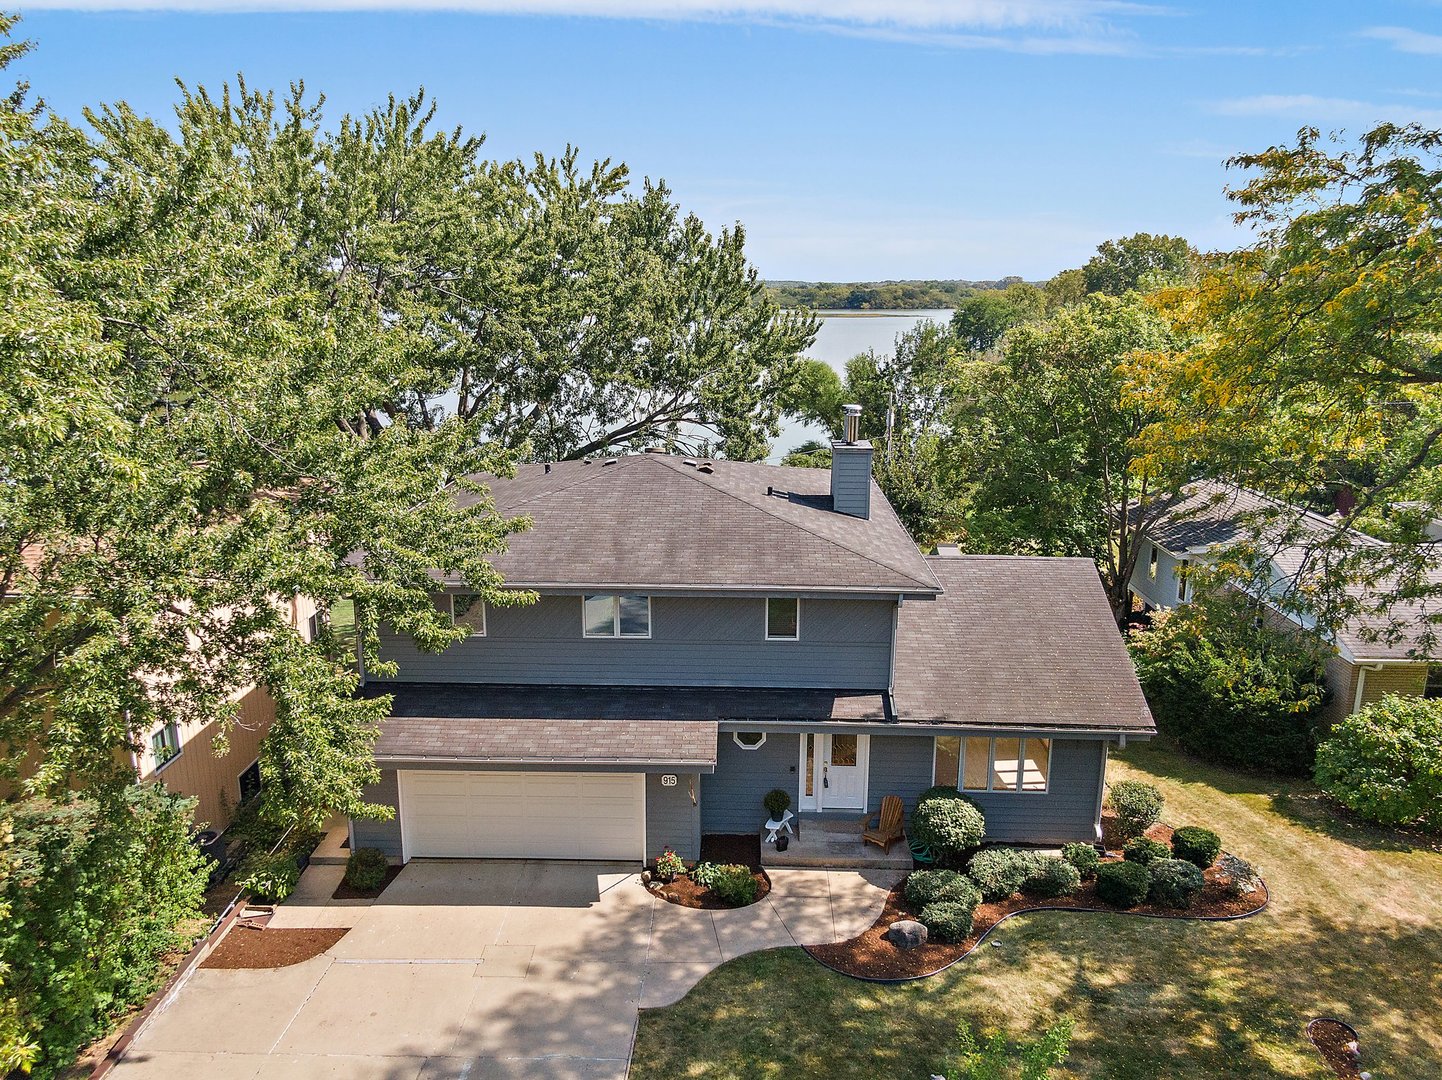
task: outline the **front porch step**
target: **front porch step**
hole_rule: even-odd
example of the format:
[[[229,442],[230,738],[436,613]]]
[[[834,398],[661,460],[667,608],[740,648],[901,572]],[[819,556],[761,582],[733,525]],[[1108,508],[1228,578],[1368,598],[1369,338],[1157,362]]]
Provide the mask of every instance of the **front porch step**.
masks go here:
[[[862,843],[859,828],[855,821],[793,820],[792,824],[798,834],[790,837],[787,851],[778,853],[774,844],[765,841],[766,829],[761,830],[761,865],[765,868],[890,869],[909,871],[912,866],[912,856],[904,838],[893,844],[888,854],[875,845]]]

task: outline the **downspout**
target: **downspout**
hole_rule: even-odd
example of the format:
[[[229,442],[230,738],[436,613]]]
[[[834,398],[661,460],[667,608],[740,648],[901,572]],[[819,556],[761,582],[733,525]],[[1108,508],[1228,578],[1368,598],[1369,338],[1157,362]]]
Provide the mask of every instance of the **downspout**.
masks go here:
[[[1358,680],[1351,711],[1353,713],[1359,712],[1362,706],[1367,671],[1382,671],[1382,664],[1373,665],[1358,665]]]

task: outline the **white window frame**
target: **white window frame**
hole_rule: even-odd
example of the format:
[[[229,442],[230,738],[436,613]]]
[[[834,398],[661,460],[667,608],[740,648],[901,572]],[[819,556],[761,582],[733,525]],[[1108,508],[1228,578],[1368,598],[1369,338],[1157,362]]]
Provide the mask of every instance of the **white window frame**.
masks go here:
[[[149,753],[152,764],[151,774],[157,774],[166,768],[180,757],[183,752],[183,745],[180,738],[179,726],[172,722],[166,724],[152,732],[150,738]],[[174,752],[169,755],[163,762],[156,759],[156,736],[169,733],[173,741]],[[171,745],[171,741],[167,738],[166,745]]]
[[[462,594],[454,593],[448,593],[448,606],[453,627],[457,625],[456,620],[455,600],[462,595],[474,597],[476,603],[480,603],[481,611],[481,624],[479,629],[472,626],[467,628],[471,637],[483,637],[487,635],[487,622],[488,616],[486,603],[479,594],[469,593]]]
[[[237,790],[240,796],[238,805],[245,801],[245,797],[241,782],[246,774],[258,766],[259,762],[258,758],[247,765],[237,776]],[[261,783],[261,788],[263,788],[263,777]],[[257,789],[257,795],[259,794],[261,789]]]
[[[651,595],[645,595],[647,615],[646,616],[647,630],[646,634],[621,634],[621,623],[620,600],[622,595],[633,596],[642,594],[581,594],[581,626],[583,638],[590,640],[649,640],[652,636],[652,624],[653,616]],[[612,602],[612,621],[613,631],[609,634],[592,634],[587,631],[585,607],[587,598],[609,597]]]
[[[1048,794],[1056,740],[1055,736],[1015,737],[1019,740],[1018,759],[1024,765],[1026,758],[1026,743],[1033,738],[1039,741],[1046,741],[1050,743],[1045,780],[1045,787],[1041,789],[1027,789],[1020,786],[1024,773],[1024,767],[1018,778],[1018,788],[998,788],[993,786],[997,736],[984,736],[988,741],[987,764],[987,787],[983,789],[966,789],[961,786],[965,775],[966,759],[966,739],[978,737],[959,733],[952,736],[933,736],[932,783],[936,784],[937,740],[943,737],[959,737],[957,788],[964,794],[1028,795],[1033,796]],[[1013,738],[1014,736],[999,736],[1002,738]]]
[[[760,749],[767,741],[767,733],[763,731],[759,732],[753,731],[734,731],[732,734],[733,743],[744,751],[755,751]],[[760,735],[759,740],[753,744],[744,743],[741,739],[741,735]]]
[[[764,602],[765,606],[765,640],[779,642],[796,642],[800,640],[801,605],[800,598],[776,597],[767,597]],[[792,600],[796,608],[796,630],[794,635],[784,636],[779,636],[771,634],[770,617],[770,603],[774,600],[788,600]]]
[[[1158,575],[1159,553],[1158,545],[1154,543],[1149,543],[1149,549],[1148,576],[1150,580],[1155,581]]]

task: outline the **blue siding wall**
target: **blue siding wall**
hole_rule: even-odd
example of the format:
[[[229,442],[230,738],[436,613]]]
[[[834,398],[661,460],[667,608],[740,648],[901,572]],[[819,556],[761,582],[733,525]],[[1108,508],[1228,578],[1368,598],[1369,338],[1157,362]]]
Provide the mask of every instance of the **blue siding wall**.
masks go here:
[[[730,733],[722,732],[719,737],[716,772],[701,776],[701,825],[703,833],[749,833],[758,829],[768,816],[762,802],[763,796],[775,787],[791,792],[794,808],[797,796],[798,775],[796,771],[800,752],[799,734],[789,732],[770,732],[764,744],[757,750],[744,750],[736,745]]]
[[[352,848],[375,847],[394,859],[402,856],[400,820],[398,814],[387,822],[352,818]],[[398,789],[397,774],[395,770],[382,770],[380,782],[364,789],[363,797],[367,802],[398,807]]]
[[[675,787],[662,786],[660,774],[649,774],[646,779],[646,838],[648,858],[657,856],[663,849],[669,847],[685,860],[697,860],[700,855],[700,831],[699,808],[692,797],[694,791],[698,800],[700,796],[699,777],[695,774],[675,774],[677,782]]]
[[[988,840],[1031,843],[1059,843],[1074,840],[1096,840],[1098,795],[1102,781],[1105,744],[1099,741],[1055,739],[1053,745],[1050,785],[1046,793],[969,793],[985,812]],[[748,832],[758,828],[764,816],[760,798],[773,787],[781,787],[796,796],[799,735],[771,733],[765,745],[756,752],[741,751],[724,731],[720,737],[716,773],[702,777],[702,832]],[[932,784],[933,740],[932,735],[878,734],[871,736],[868,810],[876,812],[884,795],[900,795],[909,815],[919,794]],[[827,816],[857,816],[852,811]]]
[[[870,518],[870,492],[873,451],[869,443],[850,444],[833,440],[832,445],[831,490],[834,510],[861,518]]]
[[[764,598],[653,597],[651,639],[586,639],[581,631],[581,598],[577,596],[545,596],[531,606],[487,610],[487,636],[473,637],[439,654],[420,652],[402,634],[382,633],[382,658],[399,662],[399,681],[482,683],[761,686],[879,689],[888,686],[893,607],[892,600],[801,600],[799,642],[766,642]]]

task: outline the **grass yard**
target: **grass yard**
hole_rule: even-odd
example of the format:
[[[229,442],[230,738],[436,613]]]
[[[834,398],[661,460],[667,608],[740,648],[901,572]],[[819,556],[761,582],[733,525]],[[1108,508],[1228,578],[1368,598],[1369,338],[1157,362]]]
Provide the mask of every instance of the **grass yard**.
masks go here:
[[[1064,1014],[1078,1022],[1066,1076],[1143,1080],[1229,1076],[1326,1078],[1333,1075],[1305,1038],[1302,1026],[1314,1015],[1333,1015],[1353,1023],[1361,1035],[1364,1064],[1378,1080],[1442,1077],[1442,843],[1344,822],[1308,783],[1243,774],[1195,762],[1157,743],[1114,756],[1109,779],[1135,777],[1156,783],[1166,795],[1169,824],[1204,823],[1220,832],[1225,847],[1257,864],[1271,888],[1271,907],[1254,918],[1230,924],[1196,924],[1107,915],[1038,913],[1004,923],[978,952],[942,975],[894,988],[862,983],[825,970],[796,948],[741,957],[712,973],[676,1006],[641,1013],[632,1080],[682,1077],[863,1077],[869,1080],[922,1080],[942,1066],[959,1019],[1020,1034],[1037,1032]]]

